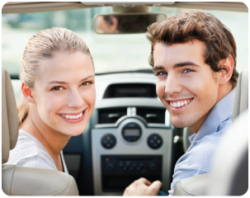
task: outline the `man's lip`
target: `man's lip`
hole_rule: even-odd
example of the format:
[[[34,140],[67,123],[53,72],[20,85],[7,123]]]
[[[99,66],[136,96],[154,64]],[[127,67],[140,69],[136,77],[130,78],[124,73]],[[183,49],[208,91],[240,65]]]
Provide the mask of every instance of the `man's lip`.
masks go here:
[[[193,97],[191,98],[177,99],[170,100],[166,100],[168,103],[173,102],[179,102],[187,100],[193,100]]]
[[[172,111],[179,111],[185,108],[192,102],[194,98],[188,98],[190,99],[173,100],[167,101],[168,106],[169,106]],[[174,107],[170,105],[170,103],[177,102],[186,101],[184,100],[189,100],[188,104],[185,105],[180,107]]]
[[[87,108],[83,110],[76,113],[60,113],[58,114],[67,115],[78,115],[86,110]]]

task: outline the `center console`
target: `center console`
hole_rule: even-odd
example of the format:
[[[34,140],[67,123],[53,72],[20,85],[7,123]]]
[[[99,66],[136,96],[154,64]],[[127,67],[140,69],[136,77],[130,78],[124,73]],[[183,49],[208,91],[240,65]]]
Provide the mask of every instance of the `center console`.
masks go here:
[[[148,124],[144,119],[139,116],[129,116],[125,115],[114,124],[97,124],[95,128],[91,130],[92,157],[94,184],[94,191],[95,195],[121,195],[127,186],[131,184],[135,180],[144,177],[151,181],[160,180],[163,184],[161,190],[167,192],[170,184],[169,177],[171,173],[171,161],[172,147],[173,131],[170,126],[162,124]]]

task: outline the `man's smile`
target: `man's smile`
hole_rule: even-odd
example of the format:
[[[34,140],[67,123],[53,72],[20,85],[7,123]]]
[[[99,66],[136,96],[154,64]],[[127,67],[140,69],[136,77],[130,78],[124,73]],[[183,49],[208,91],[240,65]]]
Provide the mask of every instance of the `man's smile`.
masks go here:
[[[192,102],[193,98],[191,98],[187,99],[173,100],[167,100],[167,102],[172,109],[177,110],[182,109],[182,108],[187,106],[188,105]]]

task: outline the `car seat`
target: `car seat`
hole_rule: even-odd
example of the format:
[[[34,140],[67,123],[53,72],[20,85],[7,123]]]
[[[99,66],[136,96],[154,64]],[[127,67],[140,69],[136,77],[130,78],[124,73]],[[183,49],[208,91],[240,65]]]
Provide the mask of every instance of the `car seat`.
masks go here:
[[[9,151],[15,147],[17,141],[18,135],[18,130],[19,126],[17,112],[16,103],[14,95],[13,89],[9,75],[7,71],[3,67],[2,72],[2,186],[3,192],[8,195],[22,196],[33,195],[40,195],[44,196],[49,195],[79,195],[77,186],[75,181],[73,177],[65,173],[53,170],[35,168],[23,167],[18,166],[14,165],[4,164],[8,161],[9,155]]]

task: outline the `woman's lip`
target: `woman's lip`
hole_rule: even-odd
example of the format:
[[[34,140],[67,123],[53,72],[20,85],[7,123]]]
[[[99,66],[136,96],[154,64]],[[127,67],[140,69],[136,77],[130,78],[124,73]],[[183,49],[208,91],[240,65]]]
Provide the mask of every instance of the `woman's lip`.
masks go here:
[[[84,110],[80,111],[77,113],[59,113],[62,115],[78,115],[86,110],[85,108]]]
[[[194,98],[190,98],[188,99],[177,100],[173,100],[169,101],[169,99],[167,102],[170,108],[174,111],[182,110],[182,109],[186,107],[192,102]],[[183,106],[179,107],[174,107],[170,105],[170,102],[178,101],[176,102],[180,101],[184,101],[185,100],[191,100],[189,103]]]
[[[76,123],[81,122],[84,118],[86,114],[87,110],[86,108],[83,112],[83,114],[80,118],[74,119],[68,119],[64,117],[59,114],[57,115],[65,121],[69,123]],[[75,114],[70,114],[73,115],[77,115]]]

